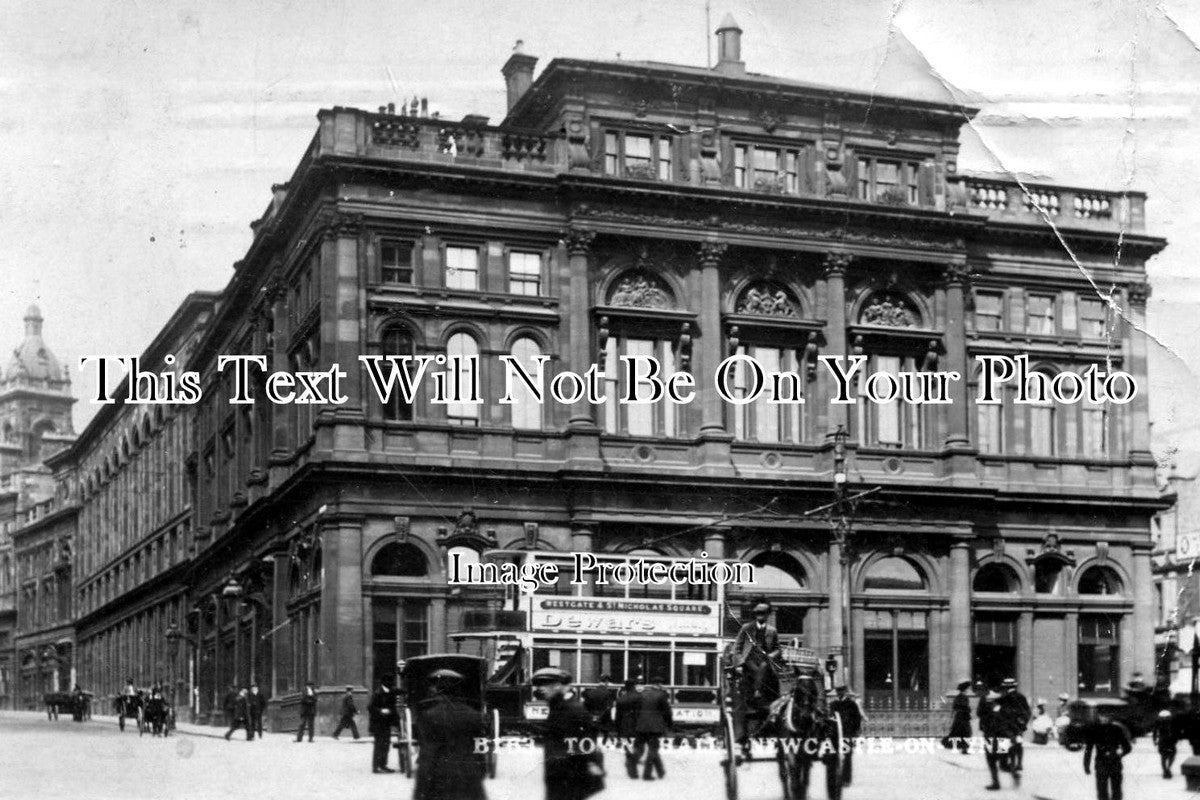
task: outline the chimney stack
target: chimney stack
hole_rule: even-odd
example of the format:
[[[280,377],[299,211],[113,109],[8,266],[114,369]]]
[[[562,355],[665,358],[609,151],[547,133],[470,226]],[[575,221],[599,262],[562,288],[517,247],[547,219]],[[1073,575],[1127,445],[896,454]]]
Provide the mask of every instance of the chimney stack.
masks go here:
[[[740,75],[745,73],[745,65],[741,58],[740,48],[742,31],[731,14],[727,13],[716,31],[718,42],[718,59],[714,69],[719,72],[732,75]]]
[[[523,53],[523,40],[517,40],[512,54],[502,68],[502,74],[505,78],[507,91],[507,106],[510,111],[532,84],[534,71],[538,58]]]

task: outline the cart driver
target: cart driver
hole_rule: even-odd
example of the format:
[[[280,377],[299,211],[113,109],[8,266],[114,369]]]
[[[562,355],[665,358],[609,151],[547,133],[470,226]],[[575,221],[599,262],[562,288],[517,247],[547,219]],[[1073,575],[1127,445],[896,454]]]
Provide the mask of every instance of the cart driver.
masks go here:
[[[753,620],[742,625],[735,640],[733,664],[735,671],[741,675],[741,690],[749,705],[755,707],[767,705],[779,695],[778,680],[773,665],[778,663],[781,654],[777,629],[767,622],[772,610],[772,604],[764,598],[756,598],[753,608]]]

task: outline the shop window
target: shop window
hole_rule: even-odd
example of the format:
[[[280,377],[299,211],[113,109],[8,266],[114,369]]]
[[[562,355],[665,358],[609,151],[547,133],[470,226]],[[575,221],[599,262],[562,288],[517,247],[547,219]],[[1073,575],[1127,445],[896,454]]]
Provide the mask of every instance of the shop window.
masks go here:
[[[976,613],[973,623],[973,671],[972,678],[990,688],[998,688],[1004,679],[1015,677],[1017,660],[1017,624],[1014,615]]]
[[[425,655],[429,652],[429,602],[422,599],[389,597],[376,597],[371,601],[372,621],[372,651],[375,682],[386,676],[395,676],[399,661]]]
[[[391,542],[380,549],[372,561],[371,570],[371,576],[404,577],[425,577],[428,573],[428,564],[424,555],[415,545],[397,542]]]
[[[868,709],[925,709],[929,696],[929,644],[925,612],[877,610],[863,613],[864,633],[864,685]]]

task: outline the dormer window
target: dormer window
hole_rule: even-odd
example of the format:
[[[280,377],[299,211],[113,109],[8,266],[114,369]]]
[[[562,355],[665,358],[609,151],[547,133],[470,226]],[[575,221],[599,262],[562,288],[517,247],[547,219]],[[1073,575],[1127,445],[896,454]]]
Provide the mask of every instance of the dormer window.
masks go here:
[[[630,178],[669,181],[672,176],[672,138],[667,135],[618,131],[607,131],[605,135],[604,172],[608,175]]]
[[[859,157],[857,163],[858,199],[895,205],[916,205],[919,201],[919,187],[920,165],[917,161],[907,161],[870,157]]]
[[[735,144],[733,181],[736,188],[775,193],[796,194],[800,192],[801,163],[803,151],[797,148],[780,148],[754,144]]]

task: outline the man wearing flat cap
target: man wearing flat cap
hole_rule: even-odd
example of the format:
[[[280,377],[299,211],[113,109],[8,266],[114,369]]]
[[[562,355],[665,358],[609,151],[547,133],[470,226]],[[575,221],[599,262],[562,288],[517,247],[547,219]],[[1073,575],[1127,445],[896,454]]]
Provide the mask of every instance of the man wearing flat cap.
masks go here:
[[[538,696],[547,701],[549,708],[544,730],[546,800],[583,800],[604,788],[603,762],[598,749],[593,752],[598,732],[590,714],[570,687],[572,676],[565,671],[552,666],[535,671],[531,681]],[[580,745],[586,740],[590,740],[590,744]]]
[[[358,712],[354,699],[352,686],[347,686],[341,702],[341,715],[337,726],[332,734],[332,738],[337,740],[342,731],[346,729],[350,730],[355,740],[360,738],[355,719]]]
[[[464,677],[456,671],[443,668],[429,674],[430,696],[417,705],[415,718],[416,736],[419,746],[413,800],[486,800],[483,784],[486,768],[485,755],[476,752],[475,741],[487,738],[483,715],[459,697]]]

